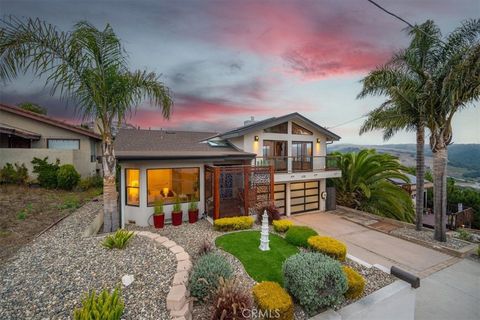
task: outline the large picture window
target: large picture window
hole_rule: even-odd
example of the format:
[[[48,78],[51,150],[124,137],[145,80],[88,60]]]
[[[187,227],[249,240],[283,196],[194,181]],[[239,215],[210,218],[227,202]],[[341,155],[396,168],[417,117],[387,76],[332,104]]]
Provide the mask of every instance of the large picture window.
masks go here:
[[[132,206],[139,206],[139,195],[140,177],[140,173],[139,169],[125,169],[126,185],[126,204]]]
[[[168,168],[164,169],[147,169],[147,196],[148,206],[153,206],[156,201],[162,199],[164,204],[173,204],[178,196],[181,202],[188,202],[194,200],[199,200],[199,191],[200,187],[199,182],[199,168]]]
[[[269,133],[278,133],[287,134],[288,132],[288,122],[285,122],[280,124],[267,128],[264,129],[264,132]]]

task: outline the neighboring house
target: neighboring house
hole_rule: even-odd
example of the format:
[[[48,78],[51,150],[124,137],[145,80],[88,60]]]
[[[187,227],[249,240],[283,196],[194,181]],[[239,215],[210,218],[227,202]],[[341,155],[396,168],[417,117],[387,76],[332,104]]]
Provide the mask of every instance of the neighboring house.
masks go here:
[[[83,177],[100,174],[101,165],[97,160],[97,156],[101,155],[101,137],[92,131],[57,120],[50,117],[0,103],[0,168],[7,163],[24,163],[29,170],[29,173],[32,177],[32,161],[34,157],[41,158],[47,157],[52,162],[59,158],[61,164],[72,164]]]
[[[163,200],[166,219],[170,219],[172,208],[176,198],[181,201],[185,220],[187,219],[188,201],[195,200],[199,202],[200,213],[205,214],[212,219],[251,214],[256,205],[274,202],[282,214],[288,215],[311,211],[325,211],[326,178],[341,177],[341,171],[335,168],[335,159],[326,156],[328,143],[339,140],[340,137],[297,113],[293,113],[281,117],[271,118],[257,122],[250,120],[243,126],[234,130],[222,133],[131,129],[119,131],[115,141],[115,150],[117,159],[121,167],[121,206],[122,224],[133,223],[144,226],[152,223],[153,206],[159,199]]]
[[[417,180],[416,182],[416,177],[417,176],[406,173],[405,172],[405,176],[410,180],[407,182],[397,178],[392,178],[388,179],[390,182],[402,188],[408,192],[413,202],[414,208],[416,205],[416,199],[417,195],[416,186]],[[425,179],[424,184],[424,208],[427,209],[427,189],[433,188],[433,183]]]

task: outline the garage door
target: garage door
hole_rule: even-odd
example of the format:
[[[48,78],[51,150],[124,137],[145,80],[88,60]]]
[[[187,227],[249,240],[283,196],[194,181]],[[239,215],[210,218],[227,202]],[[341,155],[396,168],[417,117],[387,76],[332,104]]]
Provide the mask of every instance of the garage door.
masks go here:
[[[292,183],[290,186],[290,195],[291,199],[290,201],[292,214],[297,213],[309,211],[318,210],[319,208],[319,181],[306,181],[308,182]]]
[[[279,211],[281,215],[285,214],[286,194],[286,185],[284,184],[275,184],[274,187],[274,195],[275,205]]]

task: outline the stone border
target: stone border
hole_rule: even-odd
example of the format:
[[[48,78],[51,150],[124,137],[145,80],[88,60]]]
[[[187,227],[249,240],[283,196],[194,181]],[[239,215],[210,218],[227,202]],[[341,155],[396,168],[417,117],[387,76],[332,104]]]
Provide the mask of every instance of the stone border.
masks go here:
[[[182,247],[166,237],[162,236],[158,234],[146,231],[132,231],[137,235],[149,238],[159,244],[170,250],[176,256],[177,264],[176,274],[174,276],[171,287],[166,299],[166,306],[173,320],[192,320],[192,315],[193,301],[190,297],[190,294],[186,286],[189,278],[189,272],[192,267],[190,256]]]

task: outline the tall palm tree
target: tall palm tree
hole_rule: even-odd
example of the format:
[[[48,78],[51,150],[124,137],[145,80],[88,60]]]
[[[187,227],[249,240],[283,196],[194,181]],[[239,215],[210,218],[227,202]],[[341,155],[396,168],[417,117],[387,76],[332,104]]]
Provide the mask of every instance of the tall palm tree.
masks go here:
[[[431,51],[436,38],[429,36],[438,34],[438,30],[431,20],[408,32],[413,40],[408,48],[397,53],[386,65],[371,72],[362,80],[363,88],[357,98],[361,98],[371,95],[387,96],[387,100],[374,110],[368,113],[368,117],[360,129],[360,134],[373,130],[384,129],[383,140],[388,140],[400,130],[415,131],[416,135],[416,229],[421,231],[423,223],[425,164],[425,97],[423,91],[427,78],[414,71],[424,69],[426,65],[430,63]]]
[[[0,21],[0,79],[10,80],[16,77],[19,72],[32,71],[35,75],[46,77],[47,84],[52,87],[52,94],[57,92],[64,98],[73,100],[85,117],[95,119],[102,138],[102,146],[103,152],[102,163],[104,179],[104,231],[109,232],[118,228],[119,224],[115,178],[116,162],[111,128],[114,121],[122,121],[134,111],[137,105],[146,99],[159,108],[163,117],[168,118],[173,103],[168,88],[159,81],[159,77],[154,73],[141,70],[132,71],[128,70],[127,57],[119,39],[109,24],[101,31],[87,22],[78,22],[71,32],[60,31],[54,26],[38,19],[23,20],[12,17]]]
[[[433,64],[426,69],[427,78],[428,108],[427,126],[431,132],[430,141],[430,146],[433,153],[434,195],[435,239],[439,241],[446,241],[447,181],[447,146],[453,142],[452,121],[456,113],[468,107],[474,106],[473,102],[478,102],[480,98],[480,19],[472,19],[465,22],[444,39],[438,34],[437,49],[432,59]]]
[[[406,191],[387,180],[395,178],[407,182],[409,178],[401,171],[405,169],[398,161],[398,159],[388,154],[379,154],[372,150],[364,149],[357,153],[354,152],[346,153],[335,152],[331,155],[337,157],[339,169],[343,172],[341,178],[331,180],[336,189],[336,200],[338,204],[357,209],[363,210],[375,214],[408,222],[413,222],[413,205],[409,195]]]

